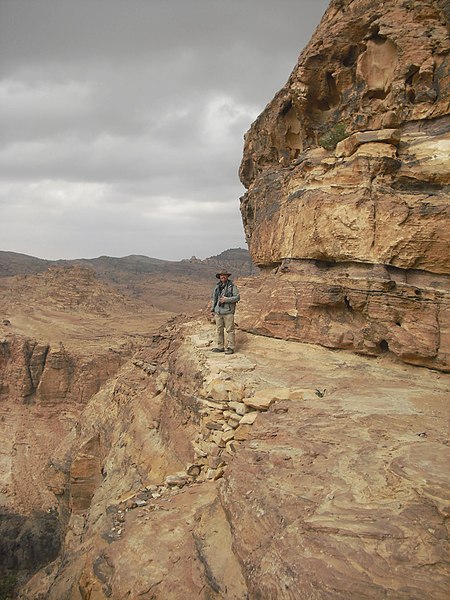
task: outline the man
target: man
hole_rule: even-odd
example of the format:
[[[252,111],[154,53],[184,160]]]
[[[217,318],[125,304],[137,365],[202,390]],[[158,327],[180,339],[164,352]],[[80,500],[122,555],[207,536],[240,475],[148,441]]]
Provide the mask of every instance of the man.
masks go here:
[[[240,299],[238,288],[229,278],[231,274],[225,271],[216,274],[216,278],[220,280],[213,289],[212,300],[211,315],[215,317],[217,338],[217,346],[211,350],[214,352],[225,352],[225,354],[233,354],[235,349],[235,331],[234,316],[236,304]],[[224,328],[227,333],[227,346],[225,350]]]

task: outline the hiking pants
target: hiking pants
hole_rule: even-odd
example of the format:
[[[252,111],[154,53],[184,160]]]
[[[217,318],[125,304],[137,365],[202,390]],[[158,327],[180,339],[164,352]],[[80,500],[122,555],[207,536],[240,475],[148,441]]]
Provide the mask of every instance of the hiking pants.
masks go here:
[[[217,347],[221,349],[225,349],[224,338],[224,328],[227,333],[227,347],[234,350],[235,346],[235,333],[234,314],[232,313],[230,314],[216,314],[215,317],[217,337]]]

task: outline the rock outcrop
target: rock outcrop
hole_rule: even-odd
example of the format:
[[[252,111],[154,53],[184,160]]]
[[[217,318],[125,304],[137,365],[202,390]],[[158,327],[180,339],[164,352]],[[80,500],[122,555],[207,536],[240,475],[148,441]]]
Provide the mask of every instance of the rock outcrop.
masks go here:
[[[67,511],[77,511],[90,504],[90,500],[102,477],[98,472],[101,449],[94,438],[76,450],[68,461],[64,455],[56,462],[58,469],[53,468],[57,448],[63,439],[66,444],[74,437],[79,416],[90,400],[132,355],[136,348],[166,320],[169,314],[141,306],[98,281],[92,270],[78,267],[64,269],[58,266],[44,273],[0,279],[0,437],[2,441],[0,455],[0,596],[5,596],[4,582],[22,581],[58,555],[64,535]],[[66,493],[64,471],[69,468],[72,493],[61,513],[57,510],[59,498]]]
[[[448,340],[449,334],[450,212],[448,202],[450,178],[450,94],[448,16],[447,3],[436,0],[417,2],[387,0],[382,6],[367,0],[333,0],[287,83],[252,126],[246,137],[240,176],[248,191],[241,201],[241,210],[252,259],[267,273],[264,282],[248,282],[243,289],[243,297],[253,315],[241,323],[247,330],[367,353],[380,353],[389,350],[405,361],[446,370],[450,367]]]
[[[84,403],[99,390],[108,378],[116,372],[123,361],[123,356],[127,353],[112,348],[96,353],[76,353],[68,352],[62,343],[54,347],[50,344],[28,339],[22,336],[6,335],[0,342],[0,398],[7,396],[11,401],[52,405],[66,401],[71,402]]]
[[[447,592],[448,545],[446,493],[448,486],[448,450],[445,419],[448,376],[380,358],[367,359],[346,352],[334,353],[321,347],[238,333],[239,353],[229,357],[212,353],[213,327],[202,321],[183,325],[170,323],[91,400],[72,435],[64,441],[48,469],[48,479],[59,499],[59,513],[68,515],[63,547],[58,559],[39,572],[23,589],[21,598],[55,600],[93,598],[187,598],[378,599],[382,598],[444,600]]]

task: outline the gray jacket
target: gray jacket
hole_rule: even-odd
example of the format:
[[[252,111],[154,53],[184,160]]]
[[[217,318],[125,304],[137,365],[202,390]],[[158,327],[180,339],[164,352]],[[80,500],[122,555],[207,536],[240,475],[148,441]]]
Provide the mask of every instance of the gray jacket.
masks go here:
[[[235,312],[236,303],[240,300],[240,295],[237,287],[229,278],[221,290],[221,282],[218,282],[213,290],[211,311],[217,314],[231,314]],[[227,302],[219,305],[219,300],[220,296],[227,296]]]

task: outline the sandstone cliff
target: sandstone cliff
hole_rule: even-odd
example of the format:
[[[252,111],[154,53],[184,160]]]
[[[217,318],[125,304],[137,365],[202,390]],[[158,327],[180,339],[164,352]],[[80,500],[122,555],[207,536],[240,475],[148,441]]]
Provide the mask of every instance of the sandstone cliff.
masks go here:
[[[287,83],[247,132],[240,176],[248,190],[240,204],[250,252],[254,261],[267,272],[263,281],[249,281],[242,292],[250,313],[242,324],[247,330],[371,354],[379,354],[389,350],[407,362],[448,370],[449,366],[450,318],[449,314],[450,228],[448,197],[450,170],[449,68],[448,3],[440,0],[371,2],[367,0],[333,0]]]

